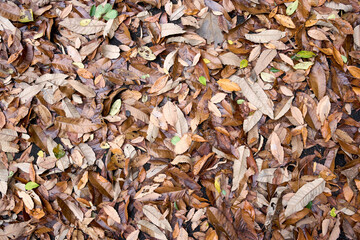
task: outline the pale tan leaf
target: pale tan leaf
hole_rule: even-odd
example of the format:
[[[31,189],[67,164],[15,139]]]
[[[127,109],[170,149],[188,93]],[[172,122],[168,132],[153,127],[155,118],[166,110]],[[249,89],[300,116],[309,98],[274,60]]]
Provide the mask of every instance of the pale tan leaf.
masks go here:
[[[103,45],[101,48],[103,56],[110,59],[117,59],[120,55],[120,48],[118,46],[114,45]]]
[[[274,111],[274,119],[277,120],[279,119],[287,113],[291,106],[294,98],[293,96],[291,97],[284,97],[281,101],[281,102],[276,105]]]
[[[291,109],[291,114],[293,118],[296,121],[291,123],[293,123],[297,126],[305,124],[304,123],[304,119],[303,117],[300,109],[294,106],[291,106],[290,111]]]
[[[152,237],[161,240],[167,240],[167,239],[164,233],[158,228],[153,224],[145,220],[140,220],[136,222],[140,230],[148,234]]]
[[[278,14],[277,13],[274,17],[278,23],[285,27],[293,29],[296,27],[294,23],[291,18],[291,17],[284,15]]]
[[[3,240],[13,239],[17,239],[23,235],[26,230],[26,227],[29,226],[31,219],[30,221],[22,222],[18,223],[10,224],[6,226],[2,229],[0,229],[0,239]]]
[[[126,240],[138,240],[138,236],[140,232],[139,230],[136,230],[132,232],[127,236]]]
[[[261,118],[263,114],[260,110],[258,110],[254,112],[254,114],[248,116],[244,121],[243,125],[243,129],[245,132],[249,132],[259,121]]]
[[[60,22],[59,25],[63,26],[70,30],[76,33],[85,35],[94,34],[100,32],[105,29],[106,24],[105,22],[96,20],[90,20],[89,24],[83,26],[79,23],[83,20],[87,20],[86,19],[80,18],[69,18]]]
[[[13,142],[3,141],[0,140],[0,150],[4,152],[10,152],[15,153],[19,152],[19,145],[17,145],[17,144]]]
[[[130,105],[126,104],[125,105],[125,109],[131,112],[131,115],[136,119],[143,121],[143,122],[148,124],[150,119],[149,120],[149,115],[134,107]]]
[[[73,118],[80,118],[81,116],[75,107],[68,98],[64,98],[62,102],[62,105],[63,109],[65,112],[66,117]]]
[[[81,63],[83,59],[82,58],[80,54],[77,49],[71,46],[67,46],[67,50],[68,54],[72,59],[75,62]]]
[[[187,133],[189,129],[188,124],[183,112],[181,110],[178,106],[174,106],[176,107],[177,119],[177,121],[175,125],[175,128],[177,132],[180,136],[182,136],[186,133]]]
[[[261,72],[270,64],[277,54],[277,51],[274,49],[267,49],[263,51],[259,57],[254,68],[254,70],[256,74],[260,74],[260,72]]]
[[[360,25],[357,25],[354,29],[353,40],[354,38],[354,43],[359,49],[360,45]]]
[[[307,31],[307,34],[312,38],[316,40],[321,40],[319,41],[328,40],[327,36],[321,31],[317,29],[311,29]]]
[[[251,156],[250,155],[250,149],[244,146],[240,146],[237,150],[238,150],[239,154],[240,157],[234,161],[233,170],[233,179],[231,191],[235,191],[238,189],[240,182],[243,178],[247,169],[247,157]]]
[[[165,37],[167,36],[181,34],[185,32],[180,26],[173,23],[167,23],[163,24],[160,24],[161,28],[161,37]]]
[[[17,137],[18,135],[16,131],[12,129],[1,129],[0,132],[0,140],[3,141],[14,141]]]
[[[28,209],[32,210],[34,207],[35,206],[33,201],[31,197],[27,193],[23,191],[19,191],[18,194],[19,197],[23,200],[24,204]]]
[[[220,55],[219,54],[219,59],[220,59],[223,65],[230,65],[239,67],[240,65],[241,59],[235,54],[231,52],[227,52],[227,53]]]
[[[240,86],[241,86],[241,91],[244,96],[249,100],[249,102],[259,109],[263,114],[267,115],[271,118],[273,119],[274,117],[273,108],[273,104],[272,102],[261,87],[257,82],[250,82],[244,79],[237,76],[231,76],[230,79],[236,83]]]
[[[323,124],[326,119],[327,118],[329,114],[331,109],[331,105],[330,100],[328,96],[324,96],[319,102],[317,106],[316,112],[322,124]]]
[[[208,107],[209,111],[215,115],[217,117],[221,117],[221,113],[219,109],[217,107],[213,102],[209,101],[208,103]]]
[[[110,39],[114,37],[115,32],[118,28],[120,24],[119,18],[118,17],[114,19],[109,19],[106,23],[106,27],[105,25],[103,33],[104,39],[107,35]]]
[[[177,240],[186,240],[190,239],[188,237],[188,232],[183,228],[181,228],[179,232],[179,234],[177,238]]]
[[[173,103],[169,101],[164,105],[163,109],[163,113],[164,117],[168,124],[169,124],[174,127],[175,127],[178,120],[177,109],[174,103]]]
[[[278,40],[286,36],[286,32],[282,32],[278,30],[270,29],[272,30],[266,30],[259,33],[253,34],[245,34],[245,38],[250,41],[257,43],[267,43],[273,40]]]
[[[215,46],[216,46],[222,43],[224,39],[222,32],[222,31],[219,26],[219,17],[215,15],[211,12],[208,12],[205,17],[199,21],[200,27],[196,32],[203,38],[207,40],[207,44],[211,44],[213,41]]]
[[[270,137],[270,147],[272,155],[274,156],[277,161],[281,164],[284,162],[284,150],[282,146],[278,135],[274,132],[273,132]]]
[[[189,133],[185,134],[181,137],[180,141],[176,143],[175,148],[174,150],[177,155],[180,154],[182,154],[188,150],[190,146],[192,141],[191,136],[192,135],[188,134]]]
[[[48,74],[48,73],[39,77],[35,82],[37,84],[45,83],[48,82],[53,84],[57,86],[61,86],[66,84],[66,83],[65,79],[69,76],[68,75],[60,73],[52,74]]]
[[[340,233],[341,233],[340,224],[340,219],[338,216],[334,227],[335,228],[333,228],[331,233],[329,237],[328,236],[328,240],[335,240],[339,239]]]
[[[19,95],[20,100],[21,98],[21,103],[23,104],[27,102],[33,98],[36,95],[40,92],[43,87],[42,85],[35,85],[28,87],[23,90]]]
[[[314,199],[319,195],[325,190],[325,181],[323,178],[319,178],[302,186],[288,202],[287,207],[285,211],[285,217],[287,217],[294,213],[295,213],[303,209],[308,203]]]
[[[166,57],[164,61],[164,67],[168,72],[170,69],[174,64],[175,59],[177,51],[179,50],[177,49],[169,53]]]
[[[150,205],[147,205],[143,206],[143,212],[148,219],[154,224],[159,227],[165,230],[172,232],[172,229],[170,224],[168,221],[161,213],[158,209]]]
[[[286,55],[282,53],[279,53],[280,58],[286,63],[290,65],[290,66],[294,66],[293,60],[289,57]]]
[[[92,98],[96,96],[96,95],[93,89],[86,85],[81,83],[81,82],[74,80],[68,80],[68,82],[76,91],[80,93],[87,98]]]
[[[212,102],[216,104],[220,102],[225,99],[225,98],[227,94],[223,93],[217,93],[209,100]]]
[[[80,208],[71,201],[65,200],[64,202],[66,203],[68,207],[77,219],[81,221],[79,222],[82,222],[84,218],[84,214]]]
[[[261,52],[261,45],[256,45],[252,50],[250,53],[248,60],[248,62],[251,62],[258,58]]]
[[[80,167],[85,168],[88,166],[90,166],[94,164],[96,160],[96,156],[95,153],[91,147],[86,143],[81,143],[76,147],[78,147],[80,151],[85,158],[86,162]]]
[[[121,224],[121,220],[118,213],[113,207],[108,205],[104,205],[103,210],[104,208],[105,213],[113,220],[117,223],[120,224]]]

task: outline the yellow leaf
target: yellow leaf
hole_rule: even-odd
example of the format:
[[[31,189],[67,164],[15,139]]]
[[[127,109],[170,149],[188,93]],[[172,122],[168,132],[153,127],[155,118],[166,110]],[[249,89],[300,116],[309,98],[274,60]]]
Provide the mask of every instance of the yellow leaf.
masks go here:
[[[88,25],[91,21],[91,19],[84,19],[80,21],[80,25],[84,27]]]
[[[229,79],[221,79],[218,81],[217,82],[223,90],[228,91],[240,91],[241,89],[238,84],[237,84],[233,82]]]
[[[228,42],[231,46],[234,42],[232,40],[228,40]]]
[[[32,9],[22,9],[20,13],[20,17],[19,22],[24,23],[30,22],[34,21],[33,14],[33,13]]]
[[[297,28],[296,27],[292,20],[289,16],[281,15],[282,14],[278,14],[274,16],[274,17],[278,23],[285,27],[295,29],[293,28]]]
[[[221,186],[220,181],[221,176],[220,175],[215,177],[215,181],[214,186],[215,184],[215,188],[220,194],[221,190]]]
[[[41,151],[38,151],[37,155],[40,157],[44,157],[44,152],[40,150]]]
[[[205,57],[203,60],[205,64],[211,63],[210,62],[210,60],[206,59]]]

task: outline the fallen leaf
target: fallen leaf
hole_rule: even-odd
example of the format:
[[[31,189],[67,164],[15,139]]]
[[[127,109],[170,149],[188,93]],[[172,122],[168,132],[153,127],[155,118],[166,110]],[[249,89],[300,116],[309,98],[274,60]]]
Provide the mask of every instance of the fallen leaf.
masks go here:
[[[233,83],[230,79],[221,79],[217,81],[217,82],[222,89],[226,91],[240,91],[241,89],[238,84],[237,85],[234,81]]]

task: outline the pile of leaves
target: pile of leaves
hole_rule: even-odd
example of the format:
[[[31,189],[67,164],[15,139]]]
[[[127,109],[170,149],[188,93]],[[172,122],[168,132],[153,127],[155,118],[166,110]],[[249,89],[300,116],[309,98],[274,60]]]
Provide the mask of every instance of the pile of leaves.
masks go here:
[[[0,2],[0,37],[1,42],[0,75],[0,239],[180,239],[358,239],[360,235],[360,157],[359,107],[360,85],[360,7],[356,0],[177,0],[77,0],[67,1],[45,0],[13,0]]]

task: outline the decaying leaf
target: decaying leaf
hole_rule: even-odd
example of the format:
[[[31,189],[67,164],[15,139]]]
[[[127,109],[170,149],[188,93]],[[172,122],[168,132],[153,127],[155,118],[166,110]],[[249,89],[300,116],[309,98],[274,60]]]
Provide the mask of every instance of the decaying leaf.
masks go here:
[[[211,44],[213,41],[215,46],[216,46],[222,43],[224,38],[221,29],[219,28],[219,24],[218,17],[211,12],[208,12],[205,17],[199,22],[200,26],[200,27],[197,31],[198,34],[205,39],[206,39],[207,43]]]
[[[106,25],[104,22],[96,20],[91,20],[88,24],[84,26],[79,23],[83,20],[85,19],[79,18],[67,18],[59,23],[59,25],[61,25],[76,33],[85,35],[94,34],[104,30],[104,29]]]

